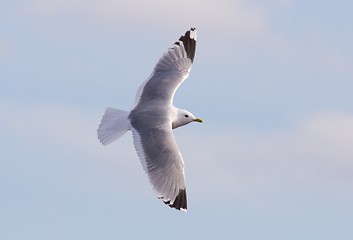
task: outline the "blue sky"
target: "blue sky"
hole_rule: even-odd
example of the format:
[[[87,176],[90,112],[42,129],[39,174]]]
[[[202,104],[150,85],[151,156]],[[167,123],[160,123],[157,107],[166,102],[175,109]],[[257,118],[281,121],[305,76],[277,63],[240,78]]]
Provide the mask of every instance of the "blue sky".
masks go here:
[[[198,238],[207,239],[352,239],[353,204],[353,33],[350,29],[353,21],[351,1],[297,1],[291,0],[247,1],[233,0],[209,1],[140,1],[19,0],[0,2],[0,147],[0,239],[162,239]],[[179,89],[174,100],[176,106],[187,109],[204,120],[204,124],[193,124],[176,130],[175,135],[185,161],[189,211],[185,214],[166,207],[154,194],[135,152],[130,133],[107,147],[100,146],[95,131],[107,106],[128,110],[132,106],[137,88],[149,76],[155,63],[166,49],[190,27],[198,28],[198,44],[194,65],[189,78]]]

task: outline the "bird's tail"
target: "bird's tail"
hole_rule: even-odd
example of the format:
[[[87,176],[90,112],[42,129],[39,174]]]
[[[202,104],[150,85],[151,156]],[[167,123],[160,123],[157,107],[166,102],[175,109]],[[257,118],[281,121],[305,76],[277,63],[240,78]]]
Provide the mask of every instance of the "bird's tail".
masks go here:
[[[130,128],[130,122],[128,118],[129,112],[112,108],[107,108],[104,114],[98,129],[97,132],[98,138],[103,145],[107,145],[113,142],[119,138],[127,132]]]

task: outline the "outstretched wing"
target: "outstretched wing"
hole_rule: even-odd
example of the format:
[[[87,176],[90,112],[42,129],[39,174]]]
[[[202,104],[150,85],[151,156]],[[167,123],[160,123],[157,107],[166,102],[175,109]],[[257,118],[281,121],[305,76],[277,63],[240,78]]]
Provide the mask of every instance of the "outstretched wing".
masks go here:
[[[135,147],[144,169],[147,174],[152,185],[157,193],[158,197],[171,207],[180,210],[187,210],[187,205],[186,192],[184,174],[184,163],[173,135],[171,127],[168,125],[163,126],[149,128],[141,127],[137,129],[133,127],[132,130]]]
[[[196,46],[196,28],[192,28],[182,36],[173,45],[159,60],[154,69],[151,75],[139,88],[136,95],[135,106],[141,101],[148,101],[150,100],[159,99],[167,103],[172,103],[174,95],[177,89],[180,85],[188,76],[191,69],[195,54]]]

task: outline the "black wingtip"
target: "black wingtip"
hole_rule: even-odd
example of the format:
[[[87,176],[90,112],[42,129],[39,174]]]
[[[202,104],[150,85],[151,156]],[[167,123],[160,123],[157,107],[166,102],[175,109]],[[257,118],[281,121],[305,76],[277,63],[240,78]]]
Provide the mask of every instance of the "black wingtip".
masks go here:
[[[196,32],[196,28],[191,28],[191,29],[184,34],[184,35],[179,38],[179,41],[183,42],[184,47],[187,54],[187,57],[191,59],[192,63],[193,62],[195,54],[196,48],[196,39],[197,37]]]
[[[178,210],[185,211],[187,211],[187,201],[186,190],[184,189],[179,189],[179,193],[177,197],[176,198],[172,204],[170,201],[164,201],[165,204],[169,205],[169,207],[174,208]]]

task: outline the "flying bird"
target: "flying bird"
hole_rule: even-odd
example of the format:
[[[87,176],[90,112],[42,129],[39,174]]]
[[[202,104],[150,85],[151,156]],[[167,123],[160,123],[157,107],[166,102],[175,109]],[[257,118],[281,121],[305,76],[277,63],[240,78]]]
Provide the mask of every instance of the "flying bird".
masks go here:
[[[143,167],[148,176],[151,183],[159,198],[166,204],[173,208],[184,211],[187,211],[187,203],[186,188],[184,174],[184,162],[174,137],[172,129],[194,122],[202,123],[201,119],[196,117],[190,112],[186,110],[177,108],[173,104],[174,95],[177,89],[188,76],[191,69],[195,54],[196,46],[196,28],[191,28],[172,45],[163,55],[159,60],[153,70],[150,76],[139,88],[136,94],[136,101],[130,112],[107,107],[97,131],[99,140],[103,145],[107,145],[118,139],[128,131],[132,131],[134,145]]]

